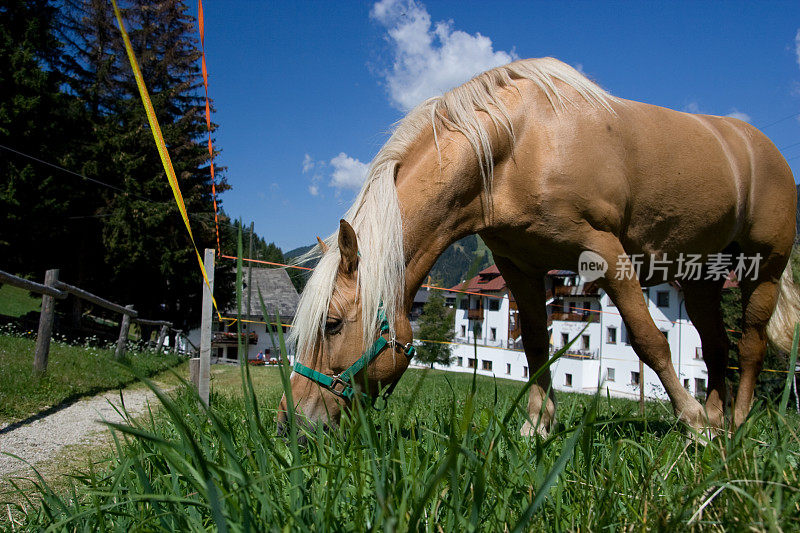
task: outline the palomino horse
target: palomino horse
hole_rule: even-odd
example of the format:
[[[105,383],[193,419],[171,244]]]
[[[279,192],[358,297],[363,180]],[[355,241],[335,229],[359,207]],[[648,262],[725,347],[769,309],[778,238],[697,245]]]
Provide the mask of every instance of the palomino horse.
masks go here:
[[[291,336],[296,344],[298,362],[290,382],[297,412],[309,423],[336,423],[342,408],[356,395],[376,396],[380,387],[396,383],[408,366],[412,333],[407,315],[416,291],[440,254],[454,241],[477,232],[493,252],[495,262],[518,303],[525,353],[531,370],[541,367],[550,357],[543,275],[550,269],[576,269],[581,252],[590,251],[604,259],[609,269],[597,282],[618,307],[637,355],[657,373],[680,420],[695,428],[723,427],[726,397],[727,338],[719,310],[723,279],[681,279],[673,261],[660,279],[647,280],[624,274],[635,254],[643,254],[642,270],[680,254],[699,254],[703,261],[720,252],[760,258],[756,274],[742,278],[743,332],[739,343],[741,379],[733,410],[736,425],[748,416],[768,337],[781,348],[789,344],[792,324],[800,318],[797,296],[787,264],[795,234],[796,193],[792,172],[776,147],[759,130],[737,119],[684,113],[614,97],[559,60],[546,58],[523,60],[485,72],[445,94],[424,102],[405,117],[371,163],[367,180],[337,231],[315,250],[321,258],[302,295]],[[678,279],[689,317],[699,332],[709,379],[704,407],[681,384],[673,366],[668,343],[652,319],[642,296],[642,286]],[[524,435],[547,432],[554,422],[555,410],[548,371],[531,387]],[[286,398],[279,407],[279,418],[286,419]]]

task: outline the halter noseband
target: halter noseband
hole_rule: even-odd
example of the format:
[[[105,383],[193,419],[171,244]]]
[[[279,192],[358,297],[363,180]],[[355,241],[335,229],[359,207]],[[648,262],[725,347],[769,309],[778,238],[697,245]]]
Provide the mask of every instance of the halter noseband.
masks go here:
[[[295,362],[293,370],[339,397],[351,401],[357,392],[353,386],[352,381],[355,375],[371,363],[385,348],[391,344],[401,349],[402,353],[410,360],[415,356],[415,349],[411,342],[404,345],[394,339],[387,340],[383,335],[389,331],[389,325],[384,312],[381,308],[377,314],[380,321],[380,336],[353,364],[341,373],[330,376],[319,372],[299,362]],[[360,392],[362,399],[372,401],[370,395]],[[390,392],[393,388],[393,384],[388,390]]]

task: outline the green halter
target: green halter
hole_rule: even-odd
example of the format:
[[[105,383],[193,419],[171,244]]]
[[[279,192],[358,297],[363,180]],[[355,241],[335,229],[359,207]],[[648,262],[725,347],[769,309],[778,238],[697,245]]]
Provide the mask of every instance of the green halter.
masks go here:
[[[384,312],[381,308],[377,314],[380,321],[380,336],[354,363],[340,374],[331,376],[319,372],[299,362],[295,362],[293,370],[331,392],[337,396],[347,400],[352,400],[357,393],[352,384],[353,377],[372,362],[389,344],[393,344],[400,348],[403,354],[410,360],[415,356],[415,349],[410,342],[404,345],[393,339],[387,340],[383,335],[389,331],[389,325]],[[362,399],[372,402],[372,398],[364,393],[359,393]]]

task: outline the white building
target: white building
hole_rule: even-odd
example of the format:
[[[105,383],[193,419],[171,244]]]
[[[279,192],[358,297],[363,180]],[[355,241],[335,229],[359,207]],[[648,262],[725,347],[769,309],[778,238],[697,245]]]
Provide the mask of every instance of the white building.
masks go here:
[[[551,366],[553,385],[556,390],[589,393],[594,393],[602,380],[603,390],[614,396],[639,397],[640,369],[639,359],[627,341],[628,335],[621,317],[608,296],[592,284],[583,284],[575,273],[567,271],[551,271],[546,278],[548,317],[552,353],[573,342],[562,357]],[[455,344],[452,351],[453,359],[450,367],[436,366],[441,369],[460,372],[471,372],[477,367],[477,374],[527,381],[531,371],[522,348],[516,305],[496,267],[492,266],[481,272],[466,284],[451,289],[467,291],[455,315]],[[686,316],[683,295],[678,284],[664,284],[642,290],[655,323],[668,339],[676,372],[686,388],[696,395],[703,395],[707,382],[707,372],[702,356],[699,334]],[[666,399],[666,394],[654,371],[644,365],[644,391],[646,397]]]

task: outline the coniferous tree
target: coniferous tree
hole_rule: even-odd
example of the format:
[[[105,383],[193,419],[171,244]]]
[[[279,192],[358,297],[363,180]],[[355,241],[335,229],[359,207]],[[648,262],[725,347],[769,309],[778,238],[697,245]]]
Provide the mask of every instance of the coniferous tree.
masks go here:
[[[110,217],[106,220],[103,236],[108,261],[113,267],[112,277],[121,293],[128,292],[129,298],[137,298],[139,307],[152,313],[171,317],[176,320],[197,314],[202,280],[188,234],[179,215],[150,131],[132,74],[126,75],[124,83],[129,99],[130,110],[121,114],[138,133],[122,151],[141,155],[142,160],[133,173],[124,175],[124,189],[154,200],[146,201],[130,196],[117,196],[109,207]],[[198,248],[215,247],[213,210],[207,148],[204,139],[207,133],[203,115],[204,101],[200,98],[199,51],[197,47],[195,21],[188,15],[185,3],[178,0],[155,1],[149,0],[132,5],[125,13],[132,43],[167,145],[187,210],[194,215],[190,220]],[[223,178],[217,188],[220,192],[228,188]],[[224,309],[225,299],[220,290],[219,306]]]
[[[121,114],[124,110],[126,96],[122,82],[124,75],[124,56],[110,3],[102,0],[63,0],[59,10],[58,37],[63,44],[65,53],[60,57],[60,70],[64,73],[66,90],[80,102],[82,131],[72,139],[68,168],[98,182],[82,183],[83,197],[70,229],[74,264],[61,264],[63,278],[85,289],[111,298],[115,296],[102,237],[106,219],[110,217],[109,206],[116,196],[125,194],[122,177],[127,169],[135,167],[138,156],[119,149],[132,134],[124,126]],[[79,323],[84,303],[76,297],[69,302],[73,325]]]
[[[453,311],[446,306],[444,292],[437,290],[431,290],[419,319],[419,327],[418,336],[421,341],[417,349],[416,359],[424,363],[449,365],[451,358],[451,344],[445,344],[451,342],[454,336]],[[435,286],[438,281],[433,281]]]
[[[74,99],[59,90],[63,80],[57,68],[62,51],[53,31],[56,13],[46,0],[30,1],[14,0],[0,5],[0,146],[0,220],[0,263],[4,269],[24,274],[35,274],[41,279],[44,269],[57,267],[58,258],[69,255],[70,234],[75,210],[80,203],[80,181],[28,156],[32,156],[58,165],[68,164],[72,137],[80,127],[76,115],[78,105]]]

